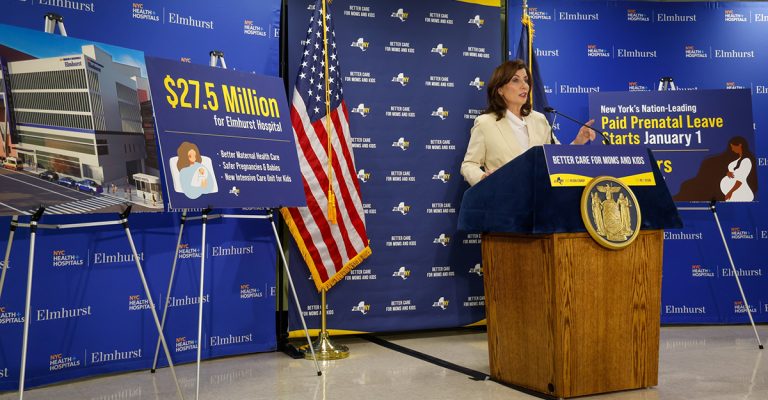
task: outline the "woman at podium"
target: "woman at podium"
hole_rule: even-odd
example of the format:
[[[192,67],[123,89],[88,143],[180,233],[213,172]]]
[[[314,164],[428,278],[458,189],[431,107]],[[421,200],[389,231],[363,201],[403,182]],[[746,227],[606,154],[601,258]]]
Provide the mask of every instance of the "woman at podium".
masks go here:
[[[494,171],[532,147],[552,142],[559,143],[552,133],[552,129],[544,115],[532,109],[530,100],[531,87],[529,83],[530,74],[524,61],[518,59],[503,63],[494,70],[487,88],[487,96],[488,106],[484,114],[477,117],[471,130],[471,137],[461,167],[461,173],[470,185],[474,185]],[[595,139],[595,130],[582,126],[572,144],[583,144]],[[591,126],[595,120],[590,120],[586,125]]]

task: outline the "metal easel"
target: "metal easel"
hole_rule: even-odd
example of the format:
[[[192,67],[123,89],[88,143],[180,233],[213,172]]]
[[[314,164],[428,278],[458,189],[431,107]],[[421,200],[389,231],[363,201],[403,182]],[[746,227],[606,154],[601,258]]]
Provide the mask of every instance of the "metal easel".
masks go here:
[[[127,238],[129,242],[138,273],[148,300],[150,309],[165,353],[169,361],[170,370],[174,380],[179,398],[184,400],[182,392],[170,357],[170,353],[154,304],[129,227],[128,220],[131,210],[130,204],[119,216],[118,220],[70,224],[45,225],[38,223],[45,212],[45,207],[41,207],[33,214],[29,223],[19,223],[18,216],[14,216],[11,222],[10,233],[0,277],[0,296],[2,292],[2,287],[4,282],[15,232],[18,227],[26,227],[30,229],[30,241],[28,267],[22,347],[22,356],[19,381],[19,400],[23,400],[25,380],[26,364],[31,305],[35,244],[37,229],[69,229],[110,226],[119,224],[123,226]]]
[[[760,350],[764,348],[757,331],[755,323],[736,268],[717,213],[716,205],[716,201],[712,200],[708,207],[676,207],[680,211],[711,211],[714,218],[725,249],[727,254],[732,271],[743,301],[752,327]],[[672,77],[661,77],[658,86],[658,91],[677,90]]]
[[[197,356],[196,363],[196,400],[199,400],[202,339],[203,306],[204,294],[205,259],[206,247],[206,230],[208,221],[217,218],[248,219],[269,219],[279,248],[279,252],[293,292],[294,301],[297,305],[308,343],[312,343],[306,325],[293,282],[274,221],[272,209],[267,215],[241,215],[223,214],[209,215],[211,211],[210,207],[203,210],[200,217],[187,217],[186,209],[182,213],[182,217],[172,269],[160,329],[163,329],[167,314],[177,264],[178,256],[184,225],[187,220],[195,220],[200,219],[202,223],[202,235],[200,271],[200,284],[198,312]],[[227,69],[223,51],[213,49],[210,53],[210,66],[215,68],[220,61],[222,68]],[[159,352],[159,342],[155,354],[151,373],[156,371]],[[316,356],[313,349],[312,354],[318,376],[322,375]]]

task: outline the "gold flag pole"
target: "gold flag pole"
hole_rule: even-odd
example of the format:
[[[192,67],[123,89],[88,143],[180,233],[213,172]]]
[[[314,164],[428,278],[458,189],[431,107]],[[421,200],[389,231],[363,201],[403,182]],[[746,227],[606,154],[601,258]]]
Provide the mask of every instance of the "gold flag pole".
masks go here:
[[[528,0],[523,0],[523,4],[522,23],[526,28],[528,32],[528,69],[533,75],[533,33],[534,35],[533,23],[530,18],[529,13]],[[532,91],[529,97],[529,102],[533,108],[533,93]],[[533,80],[534,78],[533,76],[529,76],[529,86],[534,84]]]
[[[327,17],[327,12],[326,3],[332,0],[323,0],[322,5],[322,14],[324,49],[324,60],[325,74],[324,74],[326,98],[326,130],[328,134],[328,177],[329,181],[328,196],[328,219],[333,224],[337,223],[335,196],[333,190],[332,147],[331,133],[332,126],[330,122],[331,118],[330,111],[329,69],[328,60],[328,31],[326,23]],[[347,358],[349,355],[349,350],[346,346],[334,344],[331,340],[327,330],[326,319],[327,310],[326,295],[326,289],[321,289],[321,330],[316,341],[312,345],[315,354],[318,360],[334,360]],[[304,349],[305,359],[313,359],[310,349]]]
[[[334,344],[331,340],[330,336],[327,331],[326,318],[327,305],[326,300],[326,291],[324,288],[321,292],[321,330],[316,341],[312,345],[318,360],[335,360],[347,358],[349,355],[349,350],[346,346]],[[308,348],[304,351],[305,359],[312,359],[312,356]]]

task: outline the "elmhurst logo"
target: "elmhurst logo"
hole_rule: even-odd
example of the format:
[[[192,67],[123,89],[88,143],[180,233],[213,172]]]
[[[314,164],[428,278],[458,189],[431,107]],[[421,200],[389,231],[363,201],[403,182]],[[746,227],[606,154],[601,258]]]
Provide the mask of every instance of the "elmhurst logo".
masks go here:
[[[364,315],[368,314],[370,311],[370,304],[366,304],[365,301],[360,301],[357,305],[352,307],[351,311],[355,312],[359,312]]]
[[[391,16],[393,18],[398,18],[401,22],[405,22],[408,18],[409,13],[405,12],[403,8],[399,8],[397,11],[392,13]]]
[[[440,43],[431,49],[431,53],[436,53],[440,55],[440,57],[443,57],[448,54],[448,48],[444,47],[442,43]]]
[[[664,314],[706,314],[706,306],[699,306],[677,305],[664,305]]]
[[[754,86],[755,92],[755,94],[768,94],[768,85],[756,85]]]
[[[38,4],[41,5],[49,6],[68,9],[74,10],[95,13],[94,3],[89,3],[81,2],[70,0],[38,0]],[[32,0],[32,4],[34,4],[34,0]]]
[[[401,86],[405,86],[409,83],[410,79],[410,77],[406,76],[401,72],[402,73],[398,73],[398,75],[392,78],[392,82],[395,82],[401,84]]]
[[[184,16],[174,12],[168,12],[168,18],[167,22],[170,24],[180,25],[185,26],[205,29],[214,30],[214,20],[206,20],[198,19],[190,15]]]
[[[473,24],[477,26],[478,28],[482,28],[485,22],[486,21],[479,16],[481,15],[476,15],[468,21],[469,24]]]
[[[443,233],[441,233],[438,237],[433,240],[433,243],[443,245],[441,246],[446,247],[450,244],[451,238],[451,237]]]
[[[140,347],[139,349],[123,351],[115,350],[111,352],[94,352],[90,354],[90,364],[98,364],[107,362],[127,360],[134,359],[138,359],[142,357],[142,350]]]
[[[441,310],[445,310],[447,309],[449,304],[449,300],[447,300],[443,297],[442,296],[435,302],[434,302],[432,306],[436,308],[440,308]]]
[[[410,141],[406,140],[404,137],[400,137],[398,140],[392,143],[392,147],[397,147],[401,149],[402,151],[406,151],[410,146]]]
[[[481,276],[483,275],[483,271],[482,267],[480,263],[476,263],[475,266],[469,269],[469,273],[473,273],[479,275],[477,276]]]
[[[370,108],[366,107],[363,102],[359,104],[359,105],[351,110],[352,113],[356,113],[362,116],[362,117],[366,117],[370,112]]]
[[[412,207],[404,203],[406,202],[399,202],[398,206],[393,207],[392,211],[401,213],[401,215],[406,215],[410,212],[411,208]]]
[[[358,179],[364,183],[368,182],[370,180],[371,174],[370,172],[366,172],[364,169],[360,169],[357,174]]]
[[[470,81],[469,85],[476,88],[478,91],[482,90],[485,84],[486,83],[479,78],[481,77],[476,77],[471,81]]]
[[[9,372],[7,367],[0,369],[0,379],[8,378],[9,376]],[[26,0],[21,0],[24,1]]]
[[[439,180],[444,183],[448,183],[450,179],[451,175],[451,174],[444,171],[445,170],[440,170],[437,174],[433,175],[432,180]]]
[[[449,114],[449,111],[445,109],[441,106],[431,113],[431,115],[439,118],[442,120],[448,119],[447,118]]]
[[[399,277],[403,280],[406,280],[411,274],[411,270],[406,268],[405,266],[401,266],[398,270],[394,272],[392,276],[395,277]]]
[[[367,50],[369,46],[369,42],[365,41],[363,37],[361,37],[351,43],[351,47],[359,48],[363,52]]]

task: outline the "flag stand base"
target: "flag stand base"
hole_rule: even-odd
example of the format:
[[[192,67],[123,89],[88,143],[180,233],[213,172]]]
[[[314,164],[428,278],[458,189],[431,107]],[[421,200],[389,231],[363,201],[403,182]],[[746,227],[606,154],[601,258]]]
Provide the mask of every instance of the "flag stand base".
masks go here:
[[[328,333],[326,321],[327,309],[326,294],[328,290],[322,289],[321,292],[321,328],[317,340],[313,342],[311,349],[308,344],[299,348],[304,352],[305,359],[312,359],[312,354],[316,355],[317,359],[325,361],[343,359],[349,357],[349,350],[346,346],[333,344]]]
[[[334,344],[331,340],[330,336],[327,331],[321,331],[317,339],[313,342],[312,346],[316,355],[318,360],[323,360],[323,361],[343,359],[349,357],[349,351],[348,347],[342,345]],[[312,354],[307,345],[300,347],[304,352],[305,359],[312,359]]]

